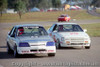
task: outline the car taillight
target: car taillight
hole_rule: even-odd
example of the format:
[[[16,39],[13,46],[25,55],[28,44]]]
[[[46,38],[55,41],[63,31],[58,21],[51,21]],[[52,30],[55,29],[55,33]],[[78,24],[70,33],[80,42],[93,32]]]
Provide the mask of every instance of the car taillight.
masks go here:
[[[65,21],[67,18],[68,17],[65,17]]]
[[[55,46],[55,42],[47,42],[46,46]]]
[[[30,47],[28,43],[26,42],[22,42],[24,43],[19,43],[19,47]]]

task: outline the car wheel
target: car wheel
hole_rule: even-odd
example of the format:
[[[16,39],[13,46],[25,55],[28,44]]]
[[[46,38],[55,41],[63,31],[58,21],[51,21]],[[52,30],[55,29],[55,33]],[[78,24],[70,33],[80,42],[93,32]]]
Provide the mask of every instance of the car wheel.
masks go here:
[[[14,49],[14,57],[17,58],[19,57],[19,55],[17,51],[17,46],[15,46]]]
[[[7,53],[9,54],[13,53],[13,52],[10,47],[8,43],[7,44]]]
[[[48,56],[53,56],[51,57],[55,56],[55,53],[49,53]]]
[[[86,49],[90,49],[90,46],[86,47],[84,48]]]
[[[56,46],[57,49],[61,49],[60,41],[58,40],[57,39]]]

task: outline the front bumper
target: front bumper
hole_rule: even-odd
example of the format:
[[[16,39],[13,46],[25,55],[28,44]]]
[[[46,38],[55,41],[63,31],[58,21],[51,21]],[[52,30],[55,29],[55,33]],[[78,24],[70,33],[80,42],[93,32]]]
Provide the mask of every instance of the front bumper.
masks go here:
[[[71,44],[61,43],[61,47],[76,47],[74,48],[81,47],[89,47],[90,45],[90,43],[84,44],[86,43],[73,43]]]
[[[18,54],[40,54],[43,53],[41,54],[52,53],[56,53],[56,49],[55,46],[32,46],[30,47],[17,47],[17,50]]]

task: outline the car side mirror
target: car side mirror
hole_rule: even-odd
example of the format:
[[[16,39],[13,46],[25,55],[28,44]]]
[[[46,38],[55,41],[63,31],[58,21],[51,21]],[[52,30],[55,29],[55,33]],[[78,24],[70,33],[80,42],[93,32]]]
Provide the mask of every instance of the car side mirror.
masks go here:
[[[87,32],[87,29],[84,29],[84,32]]]
[[[14,33],[13,35],[12,33],[11,37],[15,37]]]
[[[52,31],[55,33],[58,31],[56,30]]]

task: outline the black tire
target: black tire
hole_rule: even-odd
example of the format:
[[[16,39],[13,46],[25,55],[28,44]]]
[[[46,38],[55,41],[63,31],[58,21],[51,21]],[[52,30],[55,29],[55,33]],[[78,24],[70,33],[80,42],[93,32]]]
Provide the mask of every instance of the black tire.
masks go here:
[[[17,46],[15,46],[14,49],[14,56],[15,58],[19,58],[20,56],[17,51]]]
[[[57,39],[56,47],[57,49],[61,49],[60,41],[58,40]]]
[[[59,42],[58,49],[61,49],[61,46]]]
[[[7,52],[8,54],[12,54],[13,52],[10,47],[7,41]]]
[[[84,48],[86,49],[90,49],[90,46],[86,47]]]
[[[53,57],[55,56],[55,53],[49,53],[48,56]]]

